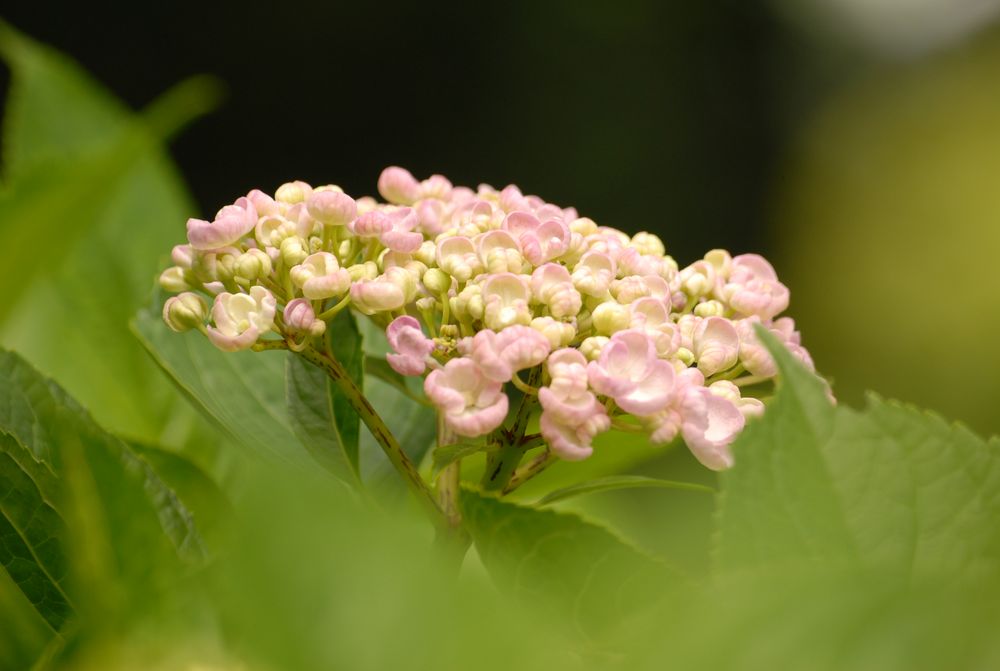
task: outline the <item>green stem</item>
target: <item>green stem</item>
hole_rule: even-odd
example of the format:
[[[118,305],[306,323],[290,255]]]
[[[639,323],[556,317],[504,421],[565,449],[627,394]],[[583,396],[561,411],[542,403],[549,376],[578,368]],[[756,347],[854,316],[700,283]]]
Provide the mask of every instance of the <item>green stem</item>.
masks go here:
[[[518,442],[511,444],[504,441],[503,445],[498,451],[491,453],[487,460],[487,466],[481,482],[482,490],[488,492],[498,492],[503,491],[510,481],[525,452]]]
[[[351,406],[361,419],[393,465],[430,515],[434,524],[440,529],[450,527],[449,520],[439,505],[434,495],[385,423],[355,384],[338,360],[317,350],[313,347],[309,347],[298,354],[308,361],[324,370],[346,397]]]
[[[523,466],[517,469],[503,490],[504,495],[511,493],[526,482],[540,473],[557,460],[559,458],[548,449],[547,449]]]

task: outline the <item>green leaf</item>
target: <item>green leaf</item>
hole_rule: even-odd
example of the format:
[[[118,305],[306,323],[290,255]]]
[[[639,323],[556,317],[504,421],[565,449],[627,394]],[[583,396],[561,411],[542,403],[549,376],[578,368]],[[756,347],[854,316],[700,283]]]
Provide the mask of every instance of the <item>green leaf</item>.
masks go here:
[[[127,321],[143,301],[160,260],[181,236],[183,221],[195,211],[161,143],[165,136],[213,103],[216,88],[202,79],[181,86],[152,106],[150,123],[127,109],[71,61],[0,23],[0,53],[11,69],[11,85],[3,124],[4,182],[0,195],[0,283],[6,294],[0,305],[0,342],[27,355],[48,373],[56,376],[92,410],[101,423],[125,434],[155,441],[172,417],[176,423],[177,395],[155,370],[128,332]]]
[[[175,452],[152,446],[130,442],[129,446],[135,454],[147,462],[168,487],[174,491],[187,509],[196,523],[198,532],[213,549],[218,548],[227,535],[228,528],[233,521],[234,511],[228,497],[214,480],[198,466],[183,456]]]
[[[541,597],[555,608],[560,618],[589,633],[600,623],[612,623],[649,604],[656,591],[648,589],[650,584],[665,585],[674,582],[676,577],[667,565],[637,550],[603,527],[587,522],[577,515],[516,505],[469,490],[463,490],[461,500],[464,521],[472,536],[481,560],[502,591],[524,598]]]
[[[636,475],[619,475],[600,478],[556,490],[544,496],[537,502],[535,506],[543,506],[577,496],[604,491],[632,488],[661,488],[711,493],[716,491],[710,487],[695,483],[681,482]]]
[[[393,387],[414,401],[430,406],[428,399],[419,392],[414,392],[407,380],[415,379],[402,376],[388,365],[385,359],[378,356],[366,355],[364,362],[364,368],[366,375],[377,378]]]
[[[51,478],[15,438],[5,433],[0,433],[0,564],[54,631],[59,631],[72,612],[65,584],[68,574],[66,559],[61,546],[66,527],[51,501],[47,501],[35,478]],[[35,463],[33,469],[21,465]]]
[[[971,579],[995,572],[1000,564],[1000,442],[985,442],[961,426],[949,426],[937,417],[872,397],[864,413],[829,404],[824,383],[800,365],[768,332],[758,332],[780,366],[781,378],[777,395],[763,420],[751,424],[733,447],[737,465],[721,477],[716,555],[721,569],[739,569],[777,564],[830,563],[868,567],[890,567],[904,580],[933,574]]]
[[[361,335],[355,318],[351,310],[342,310],[327,325],[326,342],[330,352],[343,366],[350,377],[361,391],[365,393],[364,372],[364,354]],[[331,402],[332,417],[345,455],[352,469],[357,473],[359,469],[360,418],[353,410],[346,396],[327,379],[326,384]]]
[[[96,570],[76,575],[80,586],[100,592],[88,578],[98,574],[115,576],[133,588],[150,589],[150,569],[162,562],[176,566],[178,558],[197,563],[205,557],[204,545],[190,512],[145,460],[137,456],[124,442],[103,431],[75,401],[16,355],[0,349],[0,449],[0,506],[3,543],[2,562],[10,576],[53,628],[58,630],[70,612],[63,582],[72,548],[94,561],[81,561],[73,566],[91,565]]]
[[[236,441],[262,454],[307,467],[313,463],[306,449],[293,430],[286,405],[284,386],[285,353],[278,351],[225,353],[216,348],[198,332],[174,333],[163,324],[161,316],[161,295],[157,291],[149,307],[139,312],[133,321],[133,331],[154,361],[170,378],[195,407]]]
[[[293,430],[313,457],[325,468],[338,478],[353,486],[359,483],[357,466],[358,442],[354,442],[353,449],[345,445],[334,417],[331,381],[324,371],[296,355],[290,353],[286,359],[285,381],[288,412]]]
[[[446,467],[455,462],[466,457],[488,449],[487,445],[483,443],[465,442],[460,442],[446,445],[435,446],[432,452],[432,475],[435,477]]]

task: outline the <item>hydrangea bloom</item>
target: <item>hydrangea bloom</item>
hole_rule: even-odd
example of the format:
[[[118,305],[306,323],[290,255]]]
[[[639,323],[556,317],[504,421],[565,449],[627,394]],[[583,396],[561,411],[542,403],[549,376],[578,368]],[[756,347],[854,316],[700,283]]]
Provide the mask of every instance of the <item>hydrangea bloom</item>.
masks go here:
[[[713,470],[729,467],[735,459],[729,447],[748,421],[766,411],[758,392],[776,373],[775,363],[755,335],[754,324],[764,325],[811,369],[812,362],[790,317],[778,317],[789,305],[789,291],[763,256],[715,250],[680,268],[657,236],[644,232],[629,235],[509,186],[500,191],[484,184],[475,189],[457,186],[438,174],[421,181],[401,167],[389,167],[377,181],[383,204],[368,196],[355,199],[333,185],[315,187],[300,181],[284,184],[270,195],[256,189],[221,209],[211,222],[192,219],[187,224],[188,244],[176,246],[159,282],[175,296],[164,305],[164,319],[173,330],[200,329],[221,350],[247,349],[273,331],[298,351],[324,337],[326,322],[342,309],[352,309],[384,327],[391,350],[386,361],[399,375],[426,375],[424,390],[450,431],[466,438],[483,437],[502,430],[513,405],[507,394],[521,394],[540,414],[541,439],[562,459],[582,459],[592,454],[594,437],[615,425],[645,432],[655,444],[681,437],[700,461]],[[214,301],[210,313],[201,292]]]

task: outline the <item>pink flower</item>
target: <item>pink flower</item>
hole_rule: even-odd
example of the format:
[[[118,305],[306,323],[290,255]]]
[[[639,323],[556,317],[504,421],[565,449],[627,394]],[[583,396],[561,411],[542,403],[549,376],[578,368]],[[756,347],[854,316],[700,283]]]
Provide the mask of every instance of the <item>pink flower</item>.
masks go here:
[[[250,288],[249,294],[221,293],[215,297],[212,312],[215,327],[207,327],[208,337],[215,346],[224,351],[238,351],[250,348],[260,336],[273,328],[273,322],[276,312],[276,299],[266,288],[255,286]]]
[[[192,218],[187,221],[187,237],[193,248],[200,250],[210,250],[234,244],[254,229],[258,220],[257,212],[252,202],[245,197],[237,200],[235,204],[225,206],[218,212],[214,221],[210,222]]]
[[[715,373],[727,370],[737,363],[740,345],[740,338],[735,327],[729,320],[721,317],[710,317],[703,320],[697,325],[692,338],[693,351],[699,369],[704,375],[709,376]]]
[[[761,322],[758,316],[736,321],[735,326],[740,338],[740,348],[739,359],[743,366],[753,375],[765,377],[774,377],[777,373],[777,366],[770,354],[756,336],[754,325]],[[795,329],[792,318],[782,318],[769,325],[765,325],[803,365],[811,371],[816,371],[810,354],[800,343],[800,335]]]
[[[400,316],[393,320],[386,329],[386,334],[388,341],[394,352],[386,354],[386,361],[394,370],[402,375],[410,376],[423,374],[427,367],[427,358],[435,348],[434,342],[425,336],[421,329],[418,321],[413,316]]]
[[[391,227],[380,235],[380,241],[388,248],[393,251],[403,253],[411,253],[417,250],[423,242],[423,237],[421,233],[414,231],[420,221],[416,213],[412,208],[406,207],[387,212],[387,216],[392,222]]]
[[[578,314],[582,306],[582,297],[573,285],[569,271],[563,266],[557,263],[547,263],[536,268],[531,277],[532,292],[536,301],[547,306],[551,315],[556,318],[572,317]]]
[[[723,394],[714,393],[704,386],[704,377],[697,369],[686,369],[677,375],[675,391],[670,405],[660,413],[651,419],[653,430],[649,439],[656,444],[670,442],[680,433],[691,452],[702,464],[713,470],[723,470],[732,466],[733,458],[728,446],[733,442],[745,425],[745,417],[738,407]]]
[[[400,309],[415,297],[417,288],[416,283],[410,272],[406,269],[397,266],[387,268],[384,273],[371,280],[361,279],[351,285],[350,292],[352,304],[360,311],[365,314],[369,314]]]
[[[401,205],[411,205],[421,197],[421,185],[408,170],[396,166],[392,166],[383,170],[379,178],[377,187],[380,194],[390,203]]]
[[[342,192],[331,189],[312,192],[306,200],[306,209],[312,218],[327,226],[343,226],[354,220],[357,215],[357,205],[354,199]]]
[[[312,300],[322,300],[340,295],[347,291],[351,284],[351,279],[347,270],[340,267],[335,255],[325,252],[318,252],[308,256],[299,264],[291,268],[289,272],[291,280],[301,288],[305,297]]]
[[[425,380],[424,387],[426,394],[439,410],[447,427],[457,434],[466,437],[477,437],[486,434],[500,426],[507,414],[508,400],[502,389],[502,383],[490,380],[476,363],[470,359],[462,357],[450,360],[443,368],[432,371]]]
[[[487,328],[499,331],[515,324],[530,325],[532,314],[529,306],[530,290],[522,276],[509,273],[499,273],[490,276],[483,282],[481,292],[484,309],[483,318]]]
[[[534,265],[538,266],[563,254],[567,251],[570,241],[570,232],[568,226],[560,219],[549,219],[543,222],[533,214],[523,211],[515,211],[506,216],[501,225],[502,229],[508,231],[518,242],[525,258]]]
[[[516,325],[504,329],[498,333],[490,330],[483,330],[475,335],[468,350],[472,359],[478,363],[484,374],[492,380],[500,382],[510,381],[516,372],[541,364],[548,356],[551,346],[548,340],[543,334],[528,326]]]
[[[288,302],[283,312],[283,320],[287,329],[292,333],[308,333],[314,336],[322,335],[326,328],[325,322],[317,319],[310,300],[303,298],[299,298]]]
[[[551,381],[549,385],[539,389],[539,400],[543,408],[540,420],[541,433],[553,451],[565,460],[583,460],[592,454],[591,442],[597,434],[610,429],[610,420],[604,407],[588,388],[587,361],[577,349],[565,348],[553,352],[548,358],[547,367]]]
[[[590,384],[598,393],[611,397],[622,410],[637,415],[651,415],[665,408],[670,399],[674,384],[674,367],[668,362],[657,358],[656,348],[652,341],[645,333],[635,330],[626,330],[615,334],[602,350],[598,360],[590,363],[588,369]]]
[[[773,267],[761,256],[754,254],[743,254],[732,259],[730,277],[720,291],[721,296],[735,311],[748,316],[757,316],[767,321],[788,308],[789,301],[789,290],[778,279]]]
[[[609,255],[604,253],[591,251],[584,254],[577,263],[572,273],[572,282],[578,291],[589,296],[600,297],[605,295],[616,275],[616,265]]]

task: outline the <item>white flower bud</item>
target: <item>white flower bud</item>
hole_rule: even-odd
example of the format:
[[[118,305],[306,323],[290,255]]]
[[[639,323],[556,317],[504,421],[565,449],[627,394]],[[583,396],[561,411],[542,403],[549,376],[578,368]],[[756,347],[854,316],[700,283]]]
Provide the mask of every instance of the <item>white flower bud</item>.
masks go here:
[[[415,259],[430,267],[435,264],[436,244],[430,240],[425,240],[413,255]]]
[[[689,366],[694,362],[694,354],[688,349],[684,347],[680,347],[675,353],[675,358],[684,364],[685,368]]]
[[[533,319],[530,324],[531,328],[539,332],[547,338],[553,350],[568,346],[576,335],[576,330],[572,324],[558,321],[551,317],[546,316]]]
[[[200,326],[205,323],[208,312],[208,306],[204,299],[196,294],[190,292],[186,292],[170,298],[165,302],[162,315],[164,321],[169,328],[176,332],[184,332]]]
[[[292,267],[302,263],[309,255],[309,251],[300,238],[296,237],[290,237],[285,239],[281,242],[280,249],[282,261],[285,263],[286,267]]]
[[[726,250],[720,249],[714,249],[705,254],[704,260],[714,267],[716,273],[724,279],[729,277],[732,267],[732,258]]]
[[[379,270],[377,264],[371,261],[367,261],[361,264],[356,264],[347,268],[349,274],[353,283],[362,280],[372,280],[379,276]]]
[[[607,337],[597,336],[587,338],[580,344],[579,349],[582,354],[590,361],[594,361],[598,359],[604,347],[611,340]]]
[[[431,268],[424,273],[422,280],[425,287],[434,294],[440,294],[450,289],[452,282],[452,278],[438,268]]]
[[[619,331],[628,329],[631,319],[629,307],[610,301],[601,304],[594,309],[592,313],[592,321],[594,330],[599,334],[609,336]]]
[[[695,306],[693,311],[695,315],[702,317],[723,316],[725,313],[725,306],[719,301],[714,299],[700,303]]]
[[[648,255],[663,256],[665,253],[665,246],[658,236],[647,232],[640,232],[632,237],[630,245],[643,255]]]
[[[185,270],[179,266],[173,266],[162,272],[159,278],[159,285],[166,291],[173,293],[177,293],[186,291],[192,288],[186,278]]]
[[[237,258],[234,271],[234,275],[237,281],[242,281],[247,284],[253,283],[262,277],[266,277],[272,273],[272,266],[270,258],[266,253],[259,249],[251,249],[246,252]]]
[[[275,191],[275,200],[281,203],[292,205],[302,202],[312,193],[312,188],[308,183],[301,181],[296,181],[283,184]]]
[[[583,217],[574,220],[568,225],[571,232],[579,234],[583,236],[591,235],[597,231],[597,225],[591,218]]]

